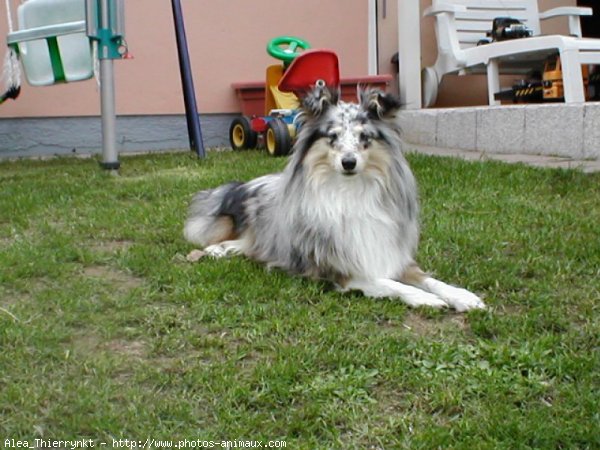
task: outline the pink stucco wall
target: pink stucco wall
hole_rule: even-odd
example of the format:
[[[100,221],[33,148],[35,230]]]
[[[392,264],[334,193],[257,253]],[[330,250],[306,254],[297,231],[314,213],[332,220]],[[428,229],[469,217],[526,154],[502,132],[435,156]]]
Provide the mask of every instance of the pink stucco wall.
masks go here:
[[[214,1],[182,0],[186,23],[186,28],[200,112],[207,113],[235,112],[241,110],[230,84],[237,81],[263,80],[266,66],[275,62],[265,51],[266,43],[273,37],[286,34],[303,37],[315,47],[334,49],[339,54],[342,77],[366,75],[368,58],[367,40],[368,18],[366,0],[258,0],[224,0]],[[115,62],[117,105],[117,114],[179,114],[184,112],[179,74],[171,8],[171,2],[166,0],[126,0],[126,37],[134,59]],[[0,117],[45,117],[99,115],[99,99],[95,79],[82,82],[48,87],[30,87],[25,82],[18,101],[8,101],[0,107]],[[0,20],[0,35],[6,34],[6,20]]]
[[[266,42],[273,37],[286,34],[302,36],[314,46],[334,49],[339,54],[342,78],[366,75],[368,70],[368,0],[182,0],[199,107],[201,113],[223,113],[241,111],[232,86],[233,82],[263,80],[266,66],[276,62],[265,51]],[[127,41],[135,59],[115,62],[117,98],[117,114],[122,115],[140,115],[181,114],[184,110],[181,91],[170,0],[126,0]],[[46,117],[99,115],[99,99],[95,79],[83,82],[40,88],[29,87],[25,82],[18,101],[9,101],[0,106],[0,117]],[[462,77],[449,75],[445,77],[440,87],[438,106],[487,104],[485,76]],[[397,50],[397,0],[377,0],[379,11],[378,23],[379,33],[378,44],[379,74],[390,74],[395,70],[389,60]],[[421,21],[422,66],[434,63],[437,52],[432,18],[426,18]],[[544,22],[544,33],[567,33],[566,19],[555,19]],[[539,0],[540,10],[575,5],[577,0]],[[0,35],[6,34],[6,21],[0,18]],[[431,0],[419,0],[422,10],[431,4]],[[417,39],[408,45],[419,44]],[[0,9],[4,15],[4,1]],[[19,2],[11,0],[14,7]]]

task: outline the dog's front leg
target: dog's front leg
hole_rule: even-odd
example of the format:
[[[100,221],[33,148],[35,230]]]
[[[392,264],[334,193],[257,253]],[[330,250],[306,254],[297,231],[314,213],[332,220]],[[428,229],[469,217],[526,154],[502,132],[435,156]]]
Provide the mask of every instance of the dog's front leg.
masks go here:
[[[475,294],[463,288],[456,287],[445,283],[439,280],[426,276],[415,285],[415,286],[433,294],[444,300],[449,306],[459,312],[463,312],[472,309],[484,309],[487,307],[482,300]]]
[[[390,297],[391,298],[400,298],[403,302],[412,307],[427,306],[438,308],[448,307],[447,303],[435,295],[415,287],[408,285],[389,279],[380,279],[369,280],[351,279],[346,285],[340,288],[341,291],[357,290],[362,291],[365,296],[376,298]]]

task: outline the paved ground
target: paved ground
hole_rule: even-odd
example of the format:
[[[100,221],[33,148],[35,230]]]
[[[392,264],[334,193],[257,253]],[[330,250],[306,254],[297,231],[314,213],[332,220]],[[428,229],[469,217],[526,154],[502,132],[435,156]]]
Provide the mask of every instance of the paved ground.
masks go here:
[[[561,157],[538,155],[514,154],[502,154],[452,149],[422,146],[413,144],[407,144],[407,147],[412,150],[429,155],[457,157],[469,160],[497,160],[509,163],[520,163],[540,167],[576,169],[586,173],[600,172],[600,160],[584,160]]]

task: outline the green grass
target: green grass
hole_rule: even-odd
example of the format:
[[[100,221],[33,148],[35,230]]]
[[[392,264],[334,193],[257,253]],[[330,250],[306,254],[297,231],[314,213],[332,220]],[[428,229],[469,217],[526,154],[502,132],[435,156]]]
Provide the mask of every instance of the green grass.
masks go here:
[[[420,264],[441,279],[464,286],[482,295],[490,309],[466,314],[409,309],[395,300],[374,300],[332,292],[326,285],[285,275],[240,258],[186,263],[185,256],[191,248],[180,235],[191,193],[233,179],[244,180],[282,168],[285,161],[256,152],[212,153],[203,163],[184,153],[124,158],[120,177],[101,172],[94,160],[66,159],[0,162],[0,440],[45,438],[140,439],[286,440],[287,448],[312,449],[422,448],[507,449],[534,448],[598,448],[600,444],[600,352],[600,176],[488,162],[478,163],[413,155],[409,159],[419,183],[422,202],[422,241],[418,257]]]

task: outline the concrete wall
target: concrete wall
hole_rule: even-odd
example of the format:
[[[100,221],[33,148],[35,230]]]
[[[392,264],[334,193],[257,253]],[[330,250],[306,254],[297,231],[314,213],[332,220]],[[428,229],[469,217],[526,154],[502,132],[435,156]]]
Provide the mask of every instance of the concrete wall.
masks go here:
[[[77,155],[99,153],[102,146],[101,123],[99,118],[91,116],[81,117],[47,117],[5,118],[0,121],[0,158],[61,155]],[[185,115],[129,115],[117,117],[117,145],[120,152],[141,152],[190,148]],[[232,120],[238,114],[211,114],[200,116],[204,147],[219,147],[228,146],[228,130]]]
[[[600,160],[600,132],[597,125],[600,118],[600,104],[596,102],[591,103],[519,105],[430,109],[415,111],[405,111],[400,114],[400,121],[406,142],[431,147],[455,149],[502,154],[531,154],[560,156],[578,159]]]

